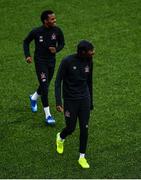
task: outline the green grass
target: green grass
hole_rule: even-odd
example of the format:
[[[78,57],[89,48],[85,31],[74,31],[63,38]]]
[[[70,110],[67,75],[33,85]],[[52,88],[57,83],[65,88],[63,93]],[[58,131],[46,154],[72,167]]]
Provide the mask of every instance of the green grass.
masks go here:
[[[141,53],[140,47],[141,37],[141,0],[92,0],[74,0],[70,1],[60,0],[44,0],[40,1],[30,0],[14,0],[0,0],[0,20],[1,24],[0,29],[0,178],[35,178],[39,179],[54,178],[116,178],[141,178],[141,135],[140,131],[141,125]],[[54,83],[56,72],[60,62],[63,57],[74,52],[76,45],[80,39],[87,39],[93,42],[96,47],[96,55],[94,61],[94,92],[95,110],[91,113],[87,154],[88,161],[90,162],[91,168],[87,170],[83,170],[77,165],[79,140],[79,128],[77,127],[73,135],[68,138],[65,143],[65,152],[61,157],[56,153],[55,146],[55,141],[56,133],[64,127],[63,115],[58,113],[55,108],[54,89]],[[50,98],[51,112],[57,121],[56,128],[46,127],[44,121],[44,114],[39,100],[39,111],[36,115],[31,113],[29,107],[29,102],[28,95],[35,91],[38,84],[35,74],[34,65],[28,65],[24,60],[22,45],[23,39],[32,28],[40,25],[40,13],[45,9],[53,9],[57,16],[58,25],[63,29],[65,35],[66,45],[63,51],[57,55],[57,63],[54,77],[51,84],[50,93]],[[34,48],[32,44],[32,53]]]

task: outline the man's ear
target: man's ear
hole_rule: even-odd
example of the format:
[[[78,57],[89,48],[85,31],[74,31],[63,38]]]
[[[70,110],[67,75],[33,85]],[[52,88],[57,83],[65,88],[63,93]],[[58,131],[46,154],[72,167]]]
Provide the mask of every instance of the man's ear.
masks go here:
[[[47,24],[48,22],[49,21],[45,19],[44,22],[44,24]]]

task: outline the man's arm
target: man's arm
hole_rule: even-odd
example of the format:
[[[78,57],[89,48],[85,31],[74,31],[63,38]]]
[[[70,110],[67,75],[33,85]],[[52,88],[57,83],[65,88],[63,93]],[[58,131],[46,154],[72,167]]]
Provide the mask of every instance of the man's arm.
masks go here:
[[[56,105],[57,111],[63,111],[62,100],[62,81],[66,73],[66,66],[67,68],[66,64],[66,60],[64,59],[61,63],[58,70],[55,82],[55,91]]]
[[[93,76],[93,63],[91,59],[90,66],[90,71],[87,82],[90,94],[90,109],[93,110],[93,80],[92,82]]]
[[[34,39],[35,30],[32,30],[24,40],[23,43],[23,48],[25,57],[27,62],[30,63],[32,62],[32,58],[31,58],[29,46],[31,41]]]
[[[58,52],[62,50],[65,44],[64,36],[62,31],[63,30],[59,29],[58,39],[58,43],[56,48],[56,52]]]

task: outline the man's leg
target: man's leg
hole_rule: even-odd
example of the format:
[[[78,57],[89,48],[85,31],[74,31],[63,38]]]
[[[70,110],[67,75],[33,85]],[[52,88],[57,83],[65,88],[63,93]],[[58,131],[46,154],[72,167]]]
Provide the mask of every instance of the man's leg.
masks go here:
[[[49,77],[48,65],[45,63],[37,63],[35,64],[36,70],[36,71],[38,79],[40,85],[37,91],[40,95],[41,93],[41,98],[42,104],[44,108],[46,123],[49,124],[54,124],[55,122],[55,121],[52,117],[50,113],[48,99],[48,75]]]
[[[55,120],[51,115],[50,110],[49,103],[48,101],[48,106],[46,107],[44,107],[44,109],[46,116],[46,123],[51,125],[55,124]],[[50,66],[48,64],[48,91],[49,93],[49,89],[50,83],[53,77],[54,71],[55,66],[54,65]],[[48,94],[47,97],[48,99]]]
[[[79,148],[80,156],[78,161],[79,163],[82,167],[83,168],[89,168],[89,164],[87,162],[85,158],[85,154],[87,145],[88,135],[88,124],[90,113],[90,101],[88,97],[87,99],[81,100],[80,103],[79,116],[78,114],[79,118],[80,134],[80,146]]]
[[[55,66],[50,66],[52,67],[48,66],[48,88],[49,90],[50,83],[53,77],[54,71]],[[40,84],[36,92],[34,93],[37,93],[38,96],[42,95],[41,94],[41,89]]]
[[[71,133],[75,130],[77,119],[78,107],[76,102],[74,101],[65,101],[64,104],[64,114],[65,118],[66,126],[61,132],[62,133],[58,133],[57,136],[56,140],[57,148],[57,152],[60,154],[64,153],[63,152],[63,144],[65,139],[68,135],[73,134]]]
[[[50,66],[52,67],[48,66],[48,91],[49,93],[49,89],[50,83],[53,77],[54,71],[54,66]],[[47,123],[51,123],[49,122],[54,121],[53,117],[51,116],[49,102],[48,103],[48,107],[46,108],[44,108],[45,114],[46,112],[46,117]]]

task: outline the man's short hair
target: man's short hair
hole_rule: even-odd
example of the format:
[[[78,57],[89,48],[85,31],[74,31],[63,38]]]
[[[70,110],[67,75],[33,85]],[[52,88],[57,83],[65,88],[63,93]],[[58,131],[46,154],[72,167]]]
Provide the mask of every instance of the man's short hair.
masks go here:
[[[47,20],[48,19],[48,15],[53,14],[55,13],[51,10],[46,10],[42,12],[41,16],[41,20],[44,25],[44,20]]]
[[[86,40],[82,40],[82,42],[81,40],[77,46],[77,53],[81,53],[83,51],[88,52],[86,51],[93,50],[94,49],[94,45],[93,47],[92,43],[90,43],[90,42]]]

